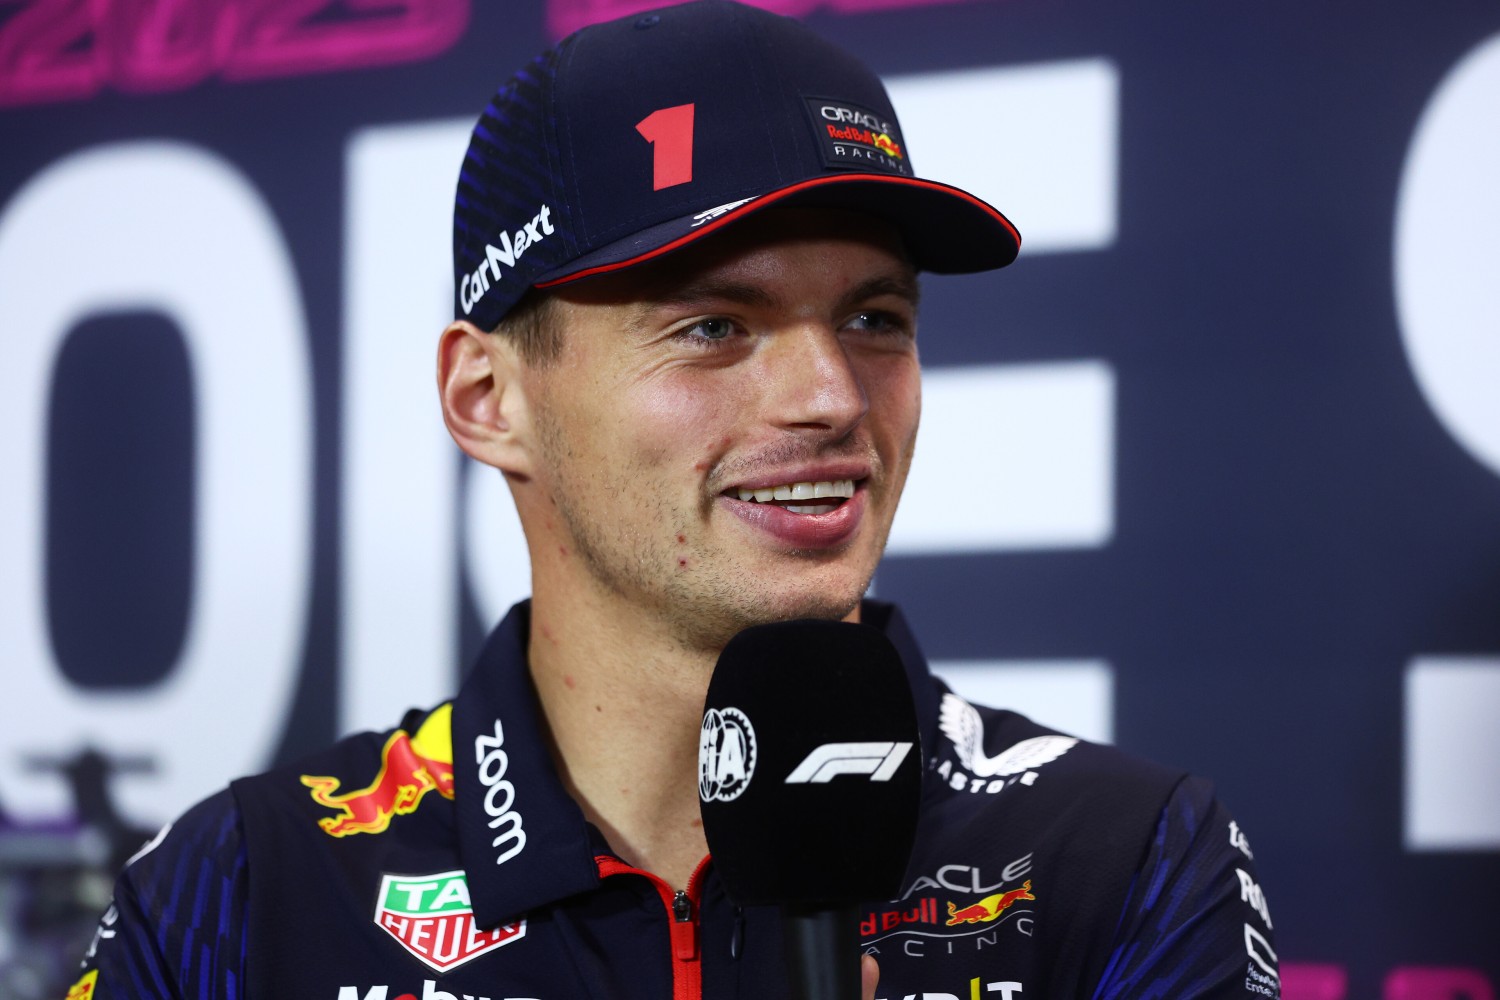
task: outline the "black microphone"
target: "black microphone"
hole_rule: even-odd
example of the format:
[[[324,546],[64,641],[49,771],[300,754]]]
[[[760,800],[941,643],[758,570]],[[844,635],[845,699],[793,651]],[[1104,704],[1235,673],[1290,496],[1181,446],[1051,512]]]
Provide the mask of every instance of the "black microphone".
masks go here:
[[[860,996],[859,903],[895,898],[911,854],[917,825],[922,757],[913,698],[898,653],[881,632],[869,626],[815,619],[755,626],[736,635],[722,651],[709,685],[702,725],[699,762],[701,812],[709,850],[731,900],[740,905],[780,904],[783,914],[793,995],[803,1000],[857,1000]]]

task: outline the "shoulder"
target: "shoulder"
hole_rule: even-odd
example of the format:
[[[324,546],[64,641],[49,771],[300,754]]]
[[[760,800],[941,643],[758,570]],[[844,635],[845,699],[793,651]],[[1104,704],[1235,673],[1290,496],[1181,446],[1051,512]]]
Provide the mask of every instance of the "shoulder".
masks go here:
[[[120,880],[142,896],[159,904],[173,895],[171,888],[162,883],[182,878],[188,873],[201,870],[231,876],[243,868],[243,845],[240,813],[228,791],[223,789],[188,810],[182,816],[165,826],[128,861]]]
[[[1143,862],[1167,805],[1188,775],[1107,745],[1093,743],[1044,727],[1014,712],[977,706],[944,689],[939,703],[936,733],[928,745],[920,844],[927,865],[962,865],[984,873],[974,884],[995,884],[995,873],[1004,873],[1004,883],[1029,877],[1038,896],[1038,916],[1048,914],[1050,927],[1094,922],[1111,927]],[[934,870],[928,878],[941,885],[945,879]]]
[[[940,706],[936,744],[929,752],[929,810],[936,815],[928,857],[980,858],[989,868],[975,886],[1023,884],[1034,912],[1038,943],[1077,977],[1056,985],[1066,989],[1099,989],[1102,995],[1127,996],[1185,978],[1202,986],[1193,996],[1245,996],[1276,977],[1270,915],[1247,837],[1208,780],[1109,746],[1089,742],[1043,727],[1015,713],[975,706],[944,690]]]
[[[452,819],[429,807],[425,826],[409,821],[396,837],[368,838],[353,835],[383,832],[395,819],[416,812],[425,800],[452,798],[452,759],[448,704],[433,710],[409,712],[397,729],[351,736],[294,763],[235,781],[167,825],[128,862],[86,954],[82,981],[99,997],[176,995],[172,984],[194,983],[204,987],[203,997],[234,997],[245,976],[255,915],[275,908],[306,879],[319,877],[330,846],[354,838],[355,850],[342,852],[370,866],[411,838],[432,838],[433,822],[440,828]]]
[[[1205,779],[1190,777],[1179,786],[1167,804],[1119,919],[1109,967],[1098,991],[1104,996],[1158,995],[1174,983],[1192,983],[1186,996],[1232,998],[1274,996],[1279,992],[1279,971],[1270,908],[1246,833]]]
[[[428,711],[411,710],[394,730],[358,733],[290,764],[232,782],[231,793],[258,838],[274,832],[312,834],[319,830],[333,839],[385,831],[396,817],[411,814],[429,797],[451,800],[453,784],[451,725],[451,702]]]
[[[948,802],[950,809],[982,816],[1001,809],[1011,821],[1062,833],[1075,832],[1081,827],[1097,828],[1102,837],[1088,842],[1096,849],[1107,847],[1124,820],[1132,821],[1132,842],[1143,825],[1149,831],[1173,791],[1188,777],[1186,771],[1157,764],[1112,746],[1090,742],[1037,724],[1017,713],[975,705],[944,688],[939,702],[936,734],[928,751],[929,795]]]
[[[1153,848],[1183,855],[1196,845],[1212,845],[1211,855],[1220,860],[1250,860],[1246,836],[1221,802],[1211,780],[1139,756],[1110,745],[1091,742],[1042,726],[1014,712],[976,706],[945,690],[941,702],[937,743],[929,755],[928,769],[948,801],[964,804],[981,819],[992,819],[1003,802],[1008,823],[1046,832],[1067,842],[1059,847],[1075,859],[1097,856],[1135,870]]]
[[[231,996],[244,971],[244,908],[247,874],[241,815],[228,790],[212,795],[163,828],[128,861],[117,882],[111,903],[98,925],[84,957],[83,983],[98,997],[167,995],[168,983],[202,983],[205,997]],[[184,947],[195,940],[200,947]]]

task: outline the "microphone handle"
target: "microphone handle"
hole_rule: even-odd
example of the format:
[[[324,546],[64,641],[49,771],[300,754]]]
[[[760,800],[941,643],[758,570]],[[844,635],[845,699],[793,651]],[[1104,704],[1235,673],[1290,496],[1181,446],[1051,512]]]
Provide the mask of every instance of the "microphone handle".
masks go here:
[[[861,953],[859,947],[859,930],[860,908],[856,905],[784,904],[782,908],[787,963],[793,1000],[861,1000]]]

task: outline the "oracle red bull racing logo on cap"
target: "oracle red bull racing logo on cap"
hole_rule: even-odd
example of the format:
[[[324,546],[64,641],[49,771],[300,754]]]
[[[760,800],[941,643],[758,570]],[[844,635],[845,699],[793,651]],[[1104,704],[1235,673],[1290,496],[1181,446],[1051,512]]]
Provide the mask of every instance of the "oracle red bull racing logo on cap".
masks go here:
[[[451,706],[444,705],[432,713],[414,738],[402,730],[396,730],[388,739],[381,752],[381,765],[373,782],[361,788],[339,794],[341,779],[330,776],[302,775],[300,779],[318,804],[336,811],[337,815],[318,819],[319,826],[332,837],[343,837],[355,834],[384,832],[395,816],[413,813],[429,792],[436,791],[445,798],[453,799],[453,775],[450,728]]]
[[[808,98],[807,105],[825,166],[906,175],[911,173],[899,128],[893,117],[889,118],[867,108],[839,100],[820,98]]]
[[[475,923],[466,877],[462,871],[456,870],[425,876],[383,875],[375,913],[375,923],[393,937],[410,953],[440,973],[447,971],[525,936],[527,923],[524,919],[488,930],[481,930]]]

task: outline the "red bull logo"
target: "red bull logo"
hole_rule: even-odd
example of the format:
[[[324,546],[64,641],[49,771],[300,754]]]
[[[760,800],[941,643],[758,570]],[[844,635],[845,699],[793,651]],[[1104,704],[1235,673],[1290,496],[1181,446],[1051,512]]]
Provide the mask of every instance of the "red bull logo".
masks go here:
[[[92,1000],[95,996],[95,992],[98,976],[98,970],[94,969],[87,972],[74,984],[69,989],[64,1000]]]
[[[314,802],[336,811],[337,815],[319,819],[319,826],[331,836],[342,837],[354,834],[385,832],[394,816],[414,813],[426,793],[436,790],[444,798],[453,799],[453,770],[451,760],[451,738],[434,739],[448,736],[448,705],[433,713],[414,739],[399,729],[387,741],[381,753],[381,767],[372,784],[357,790],[336,794],[342,779],[329,776],[302,775],[300,781],[308,787]]]
[[[873,144],[876,149],[888,156],[896,158],[903,158],[901,147],[886,133],[873,133]]]
[[[949,916],[945,926],[955,926],[965,923],[979,923],[993,921],[1018,901],[1027,900],[1033,901],[1037,898],[1031,893],[1032,882],[1028,880],[1020,887],[1009,891],[988,896],[969,906],[958,910],[952,902],[947,903]]]
[[[890,134],[852,125],[840,127],[830,124],[825,126],[830,139],[842,142],[852,142],[871,147],[887,156],[899,159],[903,157],[900,145],[893,140]]]
[[[863,917],[860,927],[861,936],[866,937],[899,929],[905,924],[941,924],[937,899],[931,896],[920,898],[915,906],[910,906],[904,909],[877,911]]]

